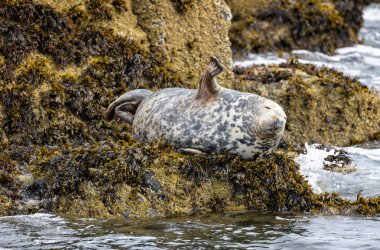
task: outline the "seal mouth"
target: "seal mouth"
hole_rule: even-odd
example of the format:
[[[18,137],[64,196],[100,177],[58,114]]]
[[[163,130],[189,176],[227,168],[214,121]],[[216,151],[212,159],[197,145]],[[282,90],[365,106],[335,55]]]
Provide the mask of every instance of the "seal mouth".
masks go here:
[[[282,134],[285,128],[286,120],[286,116],[284,117],[274,115],[267,119],[260,119],[259,124],[259,130],[258,132],[261,137],[265,138],[278,136],[278,135]]]

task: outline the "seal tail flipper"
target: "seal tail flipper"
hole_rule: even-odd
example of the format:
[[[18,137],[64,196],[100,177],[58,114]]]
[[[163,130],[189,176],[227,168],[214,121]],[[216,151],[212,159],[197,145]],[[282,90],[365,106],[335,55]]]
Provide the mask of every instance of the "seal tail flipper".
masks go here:
[[[104,115],[104,120],[111,121],[115,115],[119,117],[124,121],[130,124],[132,124],[135,112],[142,101],[148,96],[152,94],[152,92],[148,90],[142,89],[138,89],[126,93],[122,95],[109,105]]]
[[[198,90],[197,99],[200,99],[204,101],[210,100],[212,97],[216,95],[221,88],[219,84],[216,81],[214,77],[223,72],[224,68],[220,61],[217,57],[213,56],[212,56],[208,65],[206,69],[206,70],[201,78]]]

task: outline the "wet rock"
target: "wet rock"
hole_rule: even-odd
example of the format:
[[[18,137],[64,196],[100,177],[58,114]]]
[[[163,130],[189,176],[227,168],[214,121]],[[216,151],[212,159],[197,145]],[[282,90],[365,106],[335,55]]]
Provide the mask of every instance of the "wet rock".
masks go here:
[[[155,176],[154,172],[150,171],[146,171],[143,177],[142,184],[144,186],[151,189],[155,194],[157,194],[159,199],[167,199],[165,195],[164,190],[162,186],[154,177]]]
[[[43,197],[45,197],[46,192],[47,194],[48,188],[46,182],[43,180],[38,180],[34,182],[29,186],[28,186],[26,190],[28,198],[30,199],[31,197],[35,198],[39,200],[43,199]]]
[[[330,215],[337,215],[356,216],[360,215],[369,216],[377,216],[380,212],[380,198],[379,196],[366,199],[359,193],[355,201],[350,201],[341,197],[335,193],[322,193],[324,194],[316,195],[313,201],[314,207],[313,212],[317,214]]]
[[[230,15],[230,10],[224,1],[208,1],[182,0],[169,0],[157,1],[153,4],[148,0],[133,1],[133,11],[137,17],[139,26],[145,31],[150,42],[150,50],[154,53],[158,53],[166,66],[179,74],[185,82],[190,82],[192,87],[197,86],[200,75],[203,73],[204,67],[212,55],[217,55],[225,66],[226,70],[218,79],[222,85],[229,86],[230,81],[233,77],[230,43],[228,33],[230,26],[230,20],[226,17]]]
[[[332,148],[332,149],[327,150],[331,152],[331,150],[333,151],[331,155],[327,156],[323,161],[323,169],[328,171],[342,173],[348,173],[355,172],[357,169],[356,165],[353,162],[351,158],[346,151],[342,149]]]
[[[233,20],[230,35],[234,56],[238,57],[247,53],[261,53],[269,51],[289,51],[295,49],[305,49],[313,51],[320,51],[326,53],[333,53],[337,48],[351,45],[359,42],[358,33],[363,21],[362,16],[363,3],[359,1],[338,1],[326,0],[316,1],[312,0],[282,1],[272,0],[268,1],[258,0],[253,1],[237,0],[228,0],[227,3],[231,8],[233,15]]]
[[[301,64],[294,58],[290,58],[287,63],[269,66],[255,65],[249,68],[235,68],[236,83],[234,87],[239,90],[256,93],[274,100],[284,108],[287,115],[287,121],[285,135],[285,140],[292,144],[317,143],[341,146],[346,146],[365,142],[373,139],[380,132],[380,102],[379,93],[361,84],[357,79],[349,77],[338,71],[324,67],[319,67],[309,64]]]

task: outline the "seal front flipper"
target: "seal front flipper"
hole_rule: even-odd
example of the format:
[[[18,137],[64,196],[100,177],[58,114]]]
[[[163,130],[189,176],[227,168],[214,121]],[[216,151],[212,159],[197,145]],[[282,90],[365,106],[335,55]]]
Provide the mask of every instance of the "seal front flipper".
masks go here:
[[[178,149],[179,152],[184,154],[188,154],[197,155],[205,154],[205,153],[199,150],[191,148],[182,148]]]
[[[201,78],[199,85],[197,97],[198,100],[204,101],[208,101],[212,99],[222,88],[217,82],[215,79],[215,76],[223,72],[224,69],[219,59],[214,56],[212,56],[208,65],[204,73]]]
[[[127,102],[120,105],[115,108],[115,116],[119,117],[121,120],[126,122],[132,125],[134,118],[138,105],[139,104],[135,101],[131,101],[133,102]]]
[[[144,89],[138,89],[126,93],[121,96],[109,105],[104,115],[105,120],[110,121],[114,118],[115,115],[119,117],[124,121],[132,125],[135,113],[139,105],[146,97],[150,96],[154,92]]]

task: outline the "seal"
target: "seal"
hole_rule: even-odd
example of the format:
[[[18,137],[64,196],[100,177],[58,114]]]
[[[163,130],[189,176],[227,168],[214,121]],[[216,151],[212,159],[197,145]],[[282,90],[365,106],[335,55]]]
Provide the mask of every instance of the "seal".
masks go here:
[[[277,147],[285,128],[286,118],[284,110],[275,102],[255,94],[236,91],[222,87],[217,82],[215,77],[223,71],[223,67],[217,57],[211,57],[210,62],[201,78],[198,89],[168,88],[153,92],[143,89],[139,89],[128,92],[120,97],[110,104],[105,113],[105,119],[111,121],[115,116],[132,125],[132,133],[135,139],[148,143],[154,143],[158,141],[167,143],[185,152],[196,153],[227,153],[240,156],[245,159],[252,159],[273,152]]]

